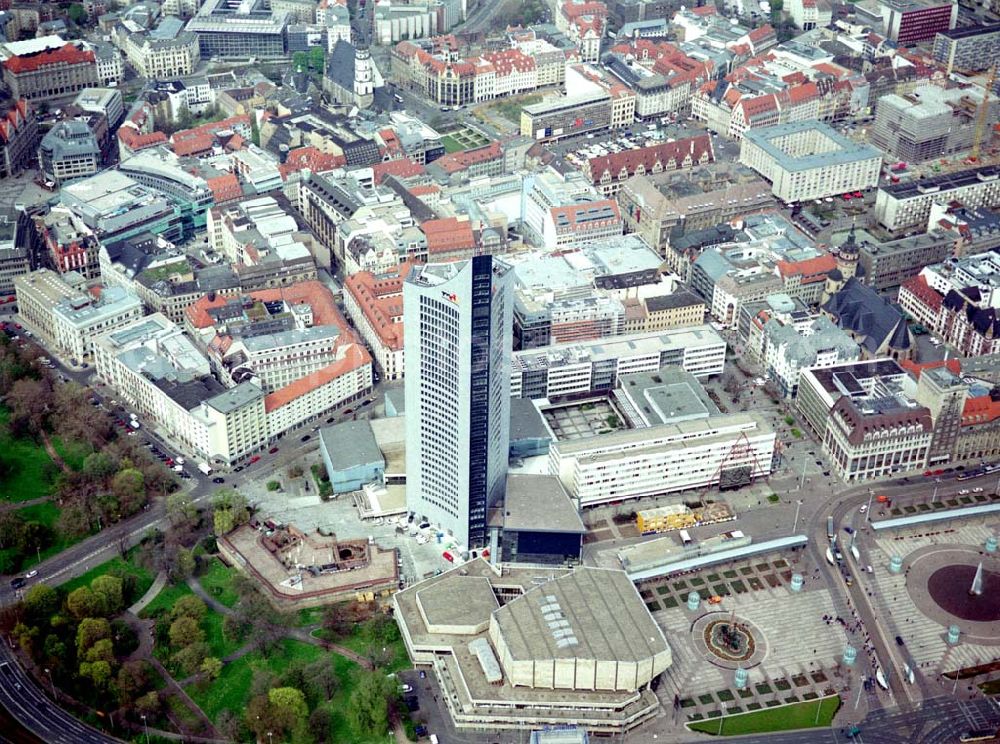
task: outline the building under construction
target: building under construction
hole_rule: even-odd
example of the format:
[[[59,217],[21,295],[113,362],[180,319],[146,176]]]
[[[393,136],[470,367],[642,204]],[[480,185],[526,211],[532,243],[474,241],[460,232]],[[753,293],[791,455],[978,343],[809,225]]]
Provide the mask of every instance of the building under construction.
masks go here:
[[[955,88],[947,89],[925,84],[906,96],[894,94],[881,97],[871,135],[871,143],[896,159],[909,162],[920,162],[971,150],[975,143],[980,107],[983,103],[984,91],[979,88]],[[993,97],[987,104],[986,121],[996,121],[1000,116],[1000,101]]]

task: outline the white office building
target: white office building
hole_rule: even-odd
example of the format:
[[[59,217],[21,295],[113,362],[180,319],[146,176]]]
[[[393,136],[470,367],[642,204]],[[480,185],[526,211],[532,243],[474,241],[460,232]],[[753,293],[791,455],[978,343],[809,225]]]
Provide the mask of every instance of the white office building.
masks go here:
[[[743,134],[739,161],[757,172],[772,184],[772,194],[787,203],[827,197],[877,186],[882,162],[882,153],[871,146],[855,142],[824,123],[814,120],[794,122],[749,130]]]
[[[657,372],[631,375],[623,379],[613,396],[616,406],[631,427],[583,438],[554,442],[549,447],[549,470],[558,476],[572,497],[584,506],[712,487],[740,487],[771,473],[776,437],[775,432],[763,417],[755,412],[722,414],[693,377],[679,368],[669,367]]]
[[[513,352],[511,369],[511,397],[538,399],[607,392],[616,387],[620,376],[640,372],[652,372],[669,365],[678,365],[695,376],[703,378],[723,373],[727,342],[710,326],[705,325],[682,329],[630,335],[579,343],[570,343]]]
[[[513,270],[487,254],[462,262],[416,266],[404,282],[404,350],[409,373],[405,377],[406,421],[407,508],[449,532],[464,545],[482,545],[486,538],[487,509],[501,499],[505,489],[509,442],[510,406],[510,359],[512,344]]]

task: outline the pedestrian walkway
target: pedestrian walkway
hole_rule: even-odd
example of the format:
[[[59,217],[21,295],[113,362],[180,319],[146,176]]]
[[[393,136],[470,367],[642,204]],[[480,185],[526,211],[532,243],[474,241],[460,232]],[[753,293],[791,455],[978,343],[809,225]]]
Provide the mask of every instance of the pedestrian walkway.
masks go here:
[[[161,571],[155,578],[153,583],[144,595],[131,606],[127,611],[138,617],[142,611],[160,592],[164,587],[167,581],[167,576],[165,572]]]

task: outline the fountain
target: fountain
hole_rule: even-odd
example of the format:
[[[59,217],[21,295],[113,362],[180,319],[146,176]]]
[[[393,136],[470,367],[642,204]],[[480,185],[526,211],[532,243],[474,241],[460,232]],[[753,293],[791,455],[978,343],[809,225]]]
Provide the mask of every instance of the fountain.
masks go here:
[[[983,592],[983,565],[981,561],[978,565],[969,593],[972,596],[981,596]]]

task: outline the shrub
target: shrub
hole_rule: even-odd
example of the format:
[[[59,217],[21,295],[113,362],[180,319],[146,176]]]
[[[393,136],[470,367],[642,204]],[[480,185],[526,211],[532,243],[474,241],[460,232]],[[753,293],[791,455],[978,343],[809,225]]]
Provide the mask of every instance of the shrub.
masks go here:
[[[275,480],[272,480],[267,482],[266,486],[267,490],[272,492],[280,489],[281,485],[279,481]]]

